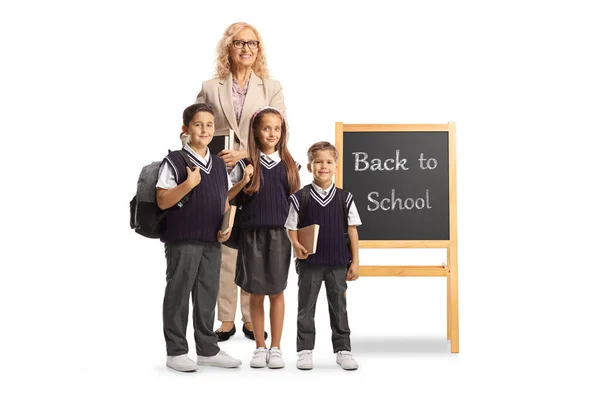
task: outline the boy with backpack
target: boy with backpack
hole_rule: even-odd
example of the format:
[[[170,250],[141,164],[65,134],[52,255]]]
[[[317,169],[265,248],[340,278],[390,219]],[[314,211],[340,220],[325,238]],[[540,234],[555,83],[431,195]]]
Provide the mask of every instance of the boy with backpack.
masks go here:
[[[216,335],[213,330],[221,261],[221,243],[229,239],[229,233],[223,235],[220,229],[223,216],[229,205],[227,198],[228,190],[231,186],[224,161],[209,151],[208,146],[214,135],[214,113],[211,107],[205,104],[193,104],[183,111],[183,140],[186,144],[181,152],[170,152],[161,163],[156,186],[156,205],[166,211],[159,239],[164,243],[167,263],[166,286],[163,307],[163,328],[167,352],[167,366],[179,371],[195,371],[199,366],[212,366],[230,368],[240,366],[241,362],[219,349]],[[193,319],[197,358],[196,363],[188,357],[186,334],[190,293],[193,301]],[[194,168],[189,168],[189,160]]]
[[[350,332],[347,318],[345,293],[347,286],[346,281],[354,281],[359,277],[358,238],[357,227],[361,222],[351,194],[335,187],[333,177],[338,156],[338,150],[329,142],[317,142],[308,149],[308,170],[313,174],[313,182],[290,196],[291,202],[287,219],[285,225],[297,259],[298,287],[297,347],[298,355],[297,368],[305,370],[313,368],[312,352],[315,340],[315,306],[321,285],[324,280],[329,305],[333,347],[336,354],[336,361],[344,370],[357,370],[358,364],[351,353]],[[297,229],[318,223],[319,229],[316,252],[308,255],[306,249],[299,243]]]

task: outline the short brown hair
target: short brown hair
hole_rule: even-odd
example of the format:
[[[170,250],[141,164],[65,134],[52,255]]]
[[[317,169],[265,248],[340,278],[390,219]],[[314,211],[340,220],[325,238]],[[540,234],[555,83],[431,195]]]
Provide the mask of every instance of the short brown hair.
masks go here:
[[[335,160],[337,163],[338,156],[339,154],[335,146],[330,143],[326,141],[322,141],[314,144],[309,148],[307,153],[309,164],[314,160],[314,156],[316,152],[321,151],[332,151]]]
[[[191,105],[186,108],[183,113],[183,122],[184,126],[188,127],[190,123],[193,119],[196,113],[201,112],[207,112],[215,116],[214,111],[210,105],[202,103],[198,103]]]

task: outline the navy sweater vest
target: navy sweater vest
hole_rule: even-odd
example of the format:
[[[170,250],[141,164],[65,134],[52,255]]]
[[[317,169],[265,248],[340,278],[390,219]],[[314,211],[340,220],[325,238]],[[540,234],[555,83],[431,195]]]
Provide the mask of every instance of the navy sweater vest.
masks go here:
[[[246,196],[242,203],[243,205],[240,214],[240,222],[239,226],[242,228],[283,228],[286,220],[289,209],[289,197],[290,189],[285,165],[283,161],[274,162],[261,158],[262,175],[261,179],[261,183],[259,191],[250,197]],[[250,162],[248,159],[238,161],[243,171]],[[243,197],[243,192],[239,193]]]
[[[200,161],[188,152],[191,161],[200,168],[201,182],[191,191],[189,199],[181,208],[177,205],[170,208],[165,218],[164,230],[160,240],[167,243],[173,243],[189,241],[217,242],[217,233],[221,226],[228,190],[228,184],[226,167],[224,161],[220,158],[211,154],[208,165],[204,166]],[[187,178],[186,164],[182,157],[175,151],[166,156],[164,162],[169,162],[174,169],[177,185],[183,183]]]
[[[347,265],[351,260],[351,255],[349,250],[344,241],[344,223],[342,219],[342,213],[337,196],[340,196],[342,192],[334,186],[324,199],[311,187],[309,199],[303,215],[299,215],[298,228],[302,228],[314,224],[319,224],[319,233],[316,253],[308,256],[306,262],[313,264],[324,265]],[[293,206],[299,214],[302,195],[301,189],[290,196]],[[344,201],[348,210],[353,201],[352,195],[347,191],[347,196]]]

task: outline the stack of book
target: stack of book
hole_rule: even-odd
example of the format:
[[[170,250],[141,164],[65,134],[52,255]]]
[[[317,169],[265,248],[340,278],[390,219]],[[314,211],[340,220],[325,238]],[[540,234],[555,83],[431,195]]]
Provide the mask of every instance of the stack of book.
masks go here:
[[[215,131],[212,141],[208,144],[209,150],[211,154],[217,155],[223,150],[231,150],[233,145],[234,135],[234,131],[231,129],[225,128],[227,129],[220,129]]]

